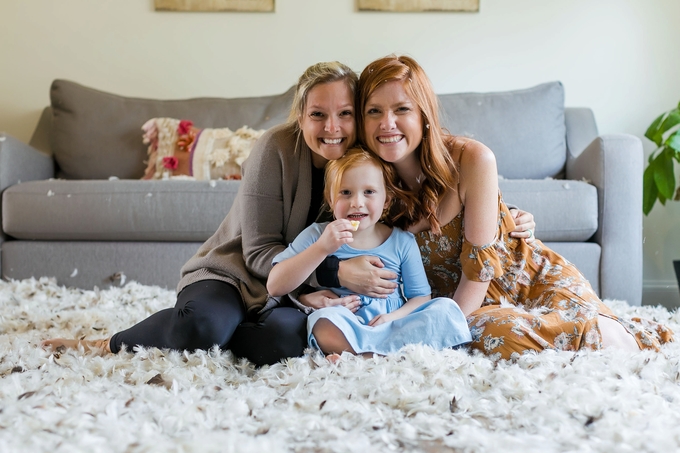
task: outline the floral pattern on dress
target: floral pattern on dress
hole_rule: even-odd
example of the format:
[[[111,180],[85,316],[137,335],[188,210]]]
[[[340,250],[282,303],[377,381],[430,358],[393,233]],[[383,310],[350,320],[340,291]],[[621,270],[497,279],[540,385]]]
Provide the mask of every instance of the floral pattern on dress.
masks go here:
[[[444,296],[453,298],[463,273],[472,281],[491,281],[482,306],[467,318],[472,335],[471,347],[479,350],[492,357],[510,359],[528,352],[549,349],[573,351],[584,349],[598,350],[603,346],[598,321],[601,314],[622,324],[635,338],[640,347],[658,350],[661,344],[673,340],[673,331],[653,321],[635,318],[626,320],[618,317],[599,299],[589,283],[573,264],[537,240],[531,243],[508,236],[515,226],[507,207],[499,194],[499,215],[497,241],[481,246],[473,245],[464,238],[464,209],[449,224],[442,226],[442,233],[439,237],[426,230],[416,235],[434,297]]]

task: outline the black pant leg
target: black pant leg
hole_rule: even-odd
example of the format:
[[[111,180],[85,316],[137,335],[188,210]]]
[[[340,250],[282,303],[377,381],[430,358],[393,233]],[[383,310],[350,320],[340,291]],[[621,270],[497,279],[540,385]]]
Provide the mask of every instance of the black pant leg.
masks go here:
[[[259,366],[276,363],[285,358],[301,356],[307,345],[307,315],[293,307],[284,306],[269,310],[261,315],[253,322],[245,322],[238,326],[228,347],[238,357],[244,357]]]
[[[231,284],[215,280],[205,280],[188,285],[178,295],[175,307],[160,311],[128,329],[113,335],[110,342],[112,352],[117,353],[124,343],[130,349],[137,345],[148,347],[167,348],[181,350],[209,349],[216,344],[223,348],[228,344],[235,330],[245,317],[245,309],[239,293]]]

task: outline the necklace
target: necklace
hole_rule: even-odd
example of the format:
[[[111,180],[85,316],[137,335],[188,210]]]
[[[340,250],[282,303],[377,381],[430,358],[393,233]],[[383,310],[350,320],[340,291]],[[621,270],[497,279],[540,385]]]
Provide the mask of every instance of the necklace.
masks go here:
[[[418,184],[419,184],[425,179],[425,175],[421,172],[420,175],[415,178]]]

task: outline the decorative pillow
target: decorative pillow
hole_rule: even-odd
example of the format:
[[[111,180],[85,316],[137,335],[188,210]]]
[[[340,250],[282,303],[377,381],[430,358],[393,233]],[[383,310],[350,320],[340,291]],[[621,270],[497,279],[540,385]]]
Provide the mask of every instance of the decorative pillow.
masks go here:
[[[267,129],[286,122],[294,96],[295,86],[281,94],[235,98],[198,98],[161,100],[121,96],[87,87],[71,81],[57,79],[52,83],[50,91],[51,109],[50,148],[58,167],[56,177],[67,179],[107,179],[112,176],[122,179],[137,179],[142,177],[146,165],[141,162],[148,160],[146,147],[140,139],[139,127],[151,118],[168,118],[191,119],[197,126],[217,128],[228,127],[235,130],[245,125],[255,129]]]
[[[245,126],[232,132],[229,128],[214,129],[210,128],[196,128],[191,121],[171,118],[152,118],[143,125],[143,143],[148,145],[147,151],[148,157],[147,166],[143,179],[151,179],[188,178],[200,180],[221,179],[240,179],[240,166],[248,156],[256,140],[263,134],[265,130],[255,130]]]

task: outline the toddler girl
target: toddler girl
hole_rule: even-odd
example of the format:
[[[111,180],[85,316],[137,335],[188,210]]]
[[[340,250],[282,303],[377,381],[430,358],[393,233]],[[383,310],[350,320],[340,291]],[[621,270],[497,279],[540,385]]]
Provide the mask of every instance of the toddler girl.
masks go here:
[[[340,159],[328,163],[326,170],[325,199],[336,220],[324,223],[315,223],[306,228],[286,249],[273,259],[274,266],[268,278],[267,288],[272,297],[285,295],[304,283],[326,256],[333,254],[342,260],[362,255],[378,256],[386,268],[396,273],[400,284],[394,292],[385,298],[374,298],[362,295],[358,296],[361,304],[354,313],[344,306],[331,306],[317,310],[308,317],[308,338],[310,346],[320,349],[334,362],[343,351],[362,355],[385,354],[397,351],[406,344],[421,343],[440,349],[462,345],[471,341],[471,335],[462,311],[452,299],[442,297],[433,299],[417,244],[412,234],[390,226],[381,221],[398,192],[405,196],[396,184],[393,168],[371,153],[360,148],[352,148]],[[332,288],[333,293],[339,297],[351,294],[346,288]]]

